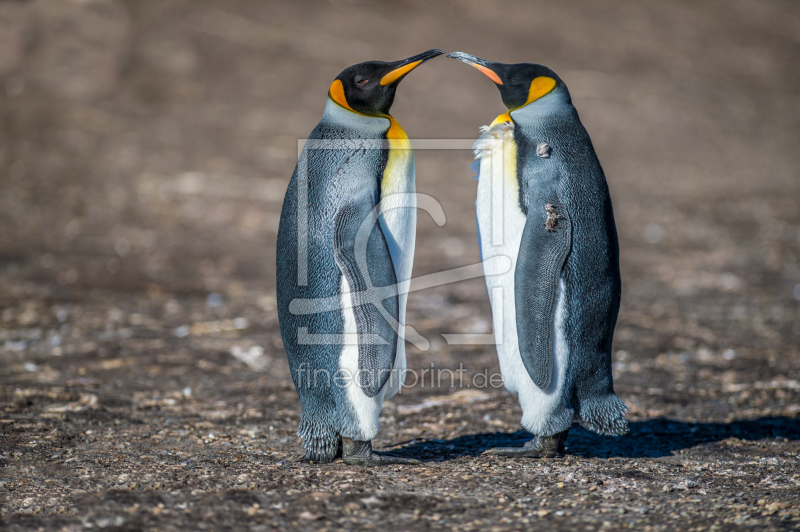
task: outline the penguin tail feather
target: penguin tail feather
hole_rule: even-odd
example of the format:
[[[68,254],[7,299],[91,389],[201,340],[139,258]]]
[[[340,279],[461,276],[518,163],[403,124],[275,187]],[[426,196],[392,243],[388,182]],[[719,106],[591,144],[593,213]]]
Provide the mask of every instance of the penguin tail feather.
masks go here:
[[[341,453],[341,437],[332,427],[308,424],[302,423],[296,434],[303,440],[302,446],[306,450],[300,461],[306,462],[329,463],[336,459]]]
[[[602,435],[615,436],[626,434],[629,430],[627,420],[624,418],[628,408],[622,400],[614,394],[605,396],[581,401],[580,408],[579,421],[582,427]]]

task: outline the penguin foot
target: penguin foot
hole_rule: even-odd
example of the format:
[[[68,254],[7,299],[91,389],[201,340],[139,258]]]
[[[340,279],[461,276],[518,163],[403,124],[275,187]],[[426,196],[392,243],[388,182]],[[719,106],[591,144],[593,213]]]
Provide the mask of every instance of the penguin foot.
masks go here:
[[[523,447],[501,447],[488,450],[485,454],[510,457],[547,458],[553,458],[558,454],[564,452],[564,442],[566,441],[569,430],[554,435],[545,437],[537,436],[532,440],[528,441]]]
[[[418,465],[421,463],[417,460],[403,458],[384,453],[379,454],[373,451],[371,441],[360,441],[348,438],[342,438],[342,447],[343,451],[342,458],[346,464],[352,465],[376,466],[401,464],[412,465]]]
[[[336,458],[342,457],[343,453],[342,442],[340,438],[335,453],[329,453],[331,452],[324,453],[317,450],[306,450],[302,457],[298,461],[302,463],[321,463],[321,464],[333,462]]]

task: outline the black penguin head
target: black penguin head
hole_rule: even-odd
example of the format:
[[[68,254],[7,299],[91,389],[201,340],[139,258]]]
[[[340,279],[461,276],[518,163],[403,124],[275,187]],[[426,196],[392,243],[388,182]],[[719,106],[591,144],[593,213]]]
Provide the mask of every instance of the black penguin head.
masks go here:
[[[511,111],[527,105],[552,92],[557,91],[565,93],[569,101],[568,92],[564,83],[552,70],[543,65],[527,63],[507,64],[490,62],[462,52],[455,52],[446,56],[474,66],[492,80],[500,92],[504,104]]]
[[[426,61],[444,53],[440,50],[434,49],[400,61],[392,62],[370,61],[352,66],[342,71],[336,78],[330,88],[329,95],[332,100],[341,106],[351,111],[370,116],[384,116],[388,114],[393,103],[397,86],[402,79],[412,70]]]

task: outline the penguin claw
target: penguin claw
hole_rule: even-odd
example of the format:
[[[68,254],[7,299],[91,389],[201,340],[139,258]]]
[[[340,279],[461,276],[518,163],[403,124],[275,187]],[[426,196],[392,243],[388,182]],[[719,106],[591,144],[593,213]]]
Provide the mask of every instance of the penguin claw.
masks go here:
[[[555,458],[559,454],[555,451],[553,451],[538,449],[533,449],[522,447],[502,447],[491,449],[482,454],[509,457],[542,458]]]
[[[568,434],[568,430],[554,435],[545,437],[537,436],[532,440],[528,441],[523,447],[500,447],[488,450],[483,454],[510,457],[545,458],[555,458],[559,453],[563,453],[565,448],[564,445]]]
[[[359,441],[347,438],[343,438],[342,442],[343,448],[342,460],[349,465],[377,466],[388,465],[419,465],[421,462],[417,460],[398,457],[387,453],[377,453],[372,450],[372,446],[370,441]]]
[[[353,465],[361,465],[370,467],[374,466],[393,465],[418,465],[422,463],[418,460],[399,457],[387,454],[380,454],[374,453],[367,457],[361,456],[349,456],[343,457],[344,464]]]

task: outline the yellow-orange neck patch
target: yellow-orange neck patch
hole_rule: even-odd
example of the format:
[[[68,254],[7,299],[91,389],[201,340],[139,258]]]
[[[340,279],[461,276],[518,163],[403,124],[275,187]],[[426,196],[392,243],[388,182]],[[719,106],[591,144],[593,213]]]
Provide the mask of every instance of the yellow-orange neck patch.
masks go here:
[[[381,181],[381,196],[384,198],[394,193],[407,191],[410,165],[413,165],[413,154],[410,141],[400,124],[391,116],[384,115],[390,122],[390,127],[386,134],[389,146],[388,158]]]
[[[408,140],[408,136],[398,122],[394,118],[389,115],[386,115],[383,117],[389,119],[390,123],[390,127],[386,134],[387,139],[392,140]]]
[[[489,127],[491,128],[500,123],[507,122],[512,122],[512,119],[510,115],[511,111],[509,111],[499,116],[491,123]]]

